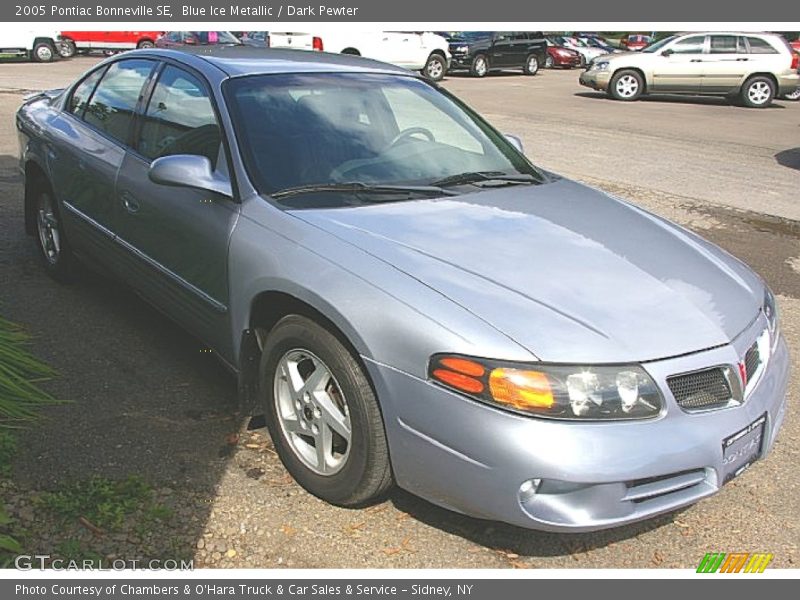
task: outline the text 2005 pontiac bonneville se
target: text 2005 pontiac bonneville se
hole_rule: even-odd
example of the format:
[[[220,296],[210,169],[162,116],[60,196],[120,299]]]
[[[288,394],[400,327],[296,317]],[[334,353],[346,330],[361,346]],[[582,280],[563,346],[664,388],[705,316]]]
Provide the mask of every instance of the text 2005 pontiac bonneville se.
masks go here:
[[[713,494],[770,450],[784,416],[789,360],[772,292],[746,265],[701,238],[640,208],[537,168],[526,159],[516,138],[503,136],[456,98],[408,71],[355,57],[258,49],[223,48],[190,52],[140,50],[109,58],[66,89],[29,98],[17,114],[25,188],[26,225],[41,249],[44,266],[58,281],[70,278],[78,258],[119,276],[136,292],[205,341],[237,375],[242,397],[253,414],[265,413],[270,434],[286,468],[306,490],[334,504],[360,507],[382,496],[393,483],[449,509],[536,529],[578,532],[620,525],[672,510]]]

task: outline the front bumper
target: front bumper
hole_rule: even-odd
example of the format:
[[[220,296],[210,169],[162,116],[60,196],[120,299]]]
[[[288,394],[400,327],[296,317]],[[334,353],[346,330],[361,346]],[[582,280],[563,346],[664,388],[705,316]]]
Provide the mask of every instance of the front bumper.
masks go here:
[[[368,360],[367,365],[380,396],[396,481],[403,488],[454,511],[534,529],[579,532],[607,528],[635,522],[694,503],[720,490],[723,470],[722,440],[767,414],[761,458],[770,451],[784,416],[789,369],[788,350],[782,336],[762,375],[741,407],[686,414],[677,404],[666,386],[666,376],[719,364],[737,364],[748,345],[743,341],[705,352],[643,365],[664,391],[666,410],[655,420],[619,422],[563,422],[518,416],[468,399],[420,379]],[[542,482],[533,494],[526,481]]]
[[[597,70],[586,70],[580,74],[579,79],[580,84],[595,90],[606,91],[608,88],[610,77],[610,72],[607,70],[603,71]]]
[[[561,67],[577,67],[582,64],[582,60],[580,55],[563,56],[555,54],[550,55],[553,59],[553,65]]]

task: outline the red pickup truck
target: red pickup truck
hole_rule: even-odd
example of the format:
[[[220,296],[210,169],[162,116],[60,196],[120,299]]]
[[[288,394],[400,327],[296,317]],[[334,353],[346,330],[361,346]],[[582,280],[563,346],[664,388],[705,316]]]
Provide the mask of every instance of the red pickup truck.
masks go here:
[[[63,57],[72,57],[77,51],[100,50],[111,51],[153,47],[156,39],[161,35],[161,31],[61,31],[62,41],[59,51]]]

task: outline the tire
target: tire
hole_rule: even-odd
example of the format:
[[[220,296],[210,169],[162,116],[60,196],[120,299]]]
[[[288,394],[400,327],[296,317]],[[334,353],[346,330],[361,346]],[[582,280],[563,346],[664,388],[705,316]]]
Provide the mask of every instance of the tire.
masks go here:
[[[473,59],[472,63],[470,67],[470,74],[475,77],[485,77],[488,73],[489,69],[489,65],[487,57],[483,54],[477,54]]]
[[[360,52],[356,49],[352,48],[347,48],[343,50],[342,49],[341,54],[348,55],[357,56],[361,56]]]
[[[155,47],[155,43],[153,41],[145,39],[138,42],[137,47],[139,49],[146,49],[153,48]]]
[[[387,443],[378,403],[369,381],[354,355],[330,332],[311,319],[298,315],[289,315],[280,320],[268,334],[264,343],[260,366],[261,397],[264,404],[267,425],[277,453],[286,468],[299,484],[312,494],[332,504],[347,507],[365,506],[377,500],[393,485]],[[304,385],[315,385],[309,393]],[[313,377],[320,381],[316,384],[309,384]]]
[[[554,68],[554,62],[553,57],[548,54],[545,59],[545,62],[544,67],[548,69],[550,69]]]
[[[789,93],[782,96],[782,100],[783,99],[791,101],[796,101],[800,100],[800,87],[797,88],[797,89],[792,92]]]
[[[77,48],[75,42],[71,40],[63,40],[57,44],[58,50],[59,55],[63,58],[71,58],[77,54]]]
[[[447,68],[446,60],[440,54],[431,54],[428,58],[427,62],[421,73],[431,81],[438,82],[444,78]]]
[[[45,63],[51,62],[54,60],[56,53],[54,46],[49,42],[37,42],[34,47],[31,54],[32,59],[36,62]]]
[[[531,76],[537,74],[539,70],[540,64],[538,57],[534,54],[530,54],[526,59],[525,64],[523,68],[523,74]]]
[[[757,75],[748,79],[742,87],[740,94],[741,102],[746,106],[752,108],[763,108],[769,106],[775,97],[776,87],[772,79],[766,76]]]
[[[42,188],[35,191],[35,204],[34,208],[36,223],[35,239],[42,260],[47,273],[55,280],[61,283],[70,283],[75,279],[76,261],[65,236],[62,223],[55,198],[49,188]]]
[[[582,54],[580,54],[579,57],[579,67],[581,68],[585,68],[587,63],[586,61],[586,57]]]
[[[638,99],[644,91],[644,82],[643,78],[639,72],[634,70],[620,70],[612,77],[608,88],[608,92],[614,99],[622,101],[634,101]]]

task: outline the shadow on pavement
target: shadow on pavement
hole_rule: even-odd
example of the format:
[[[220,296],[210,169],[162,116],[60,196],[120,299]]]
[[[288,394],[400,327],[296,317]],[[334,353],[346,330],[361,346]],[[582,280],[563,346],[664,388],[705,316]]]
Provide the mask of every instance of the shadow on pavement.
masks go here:
[[[800,170],[800,148],[793,148],[778,152],[775,156],[777,163],[785,167],[797,170]]]

